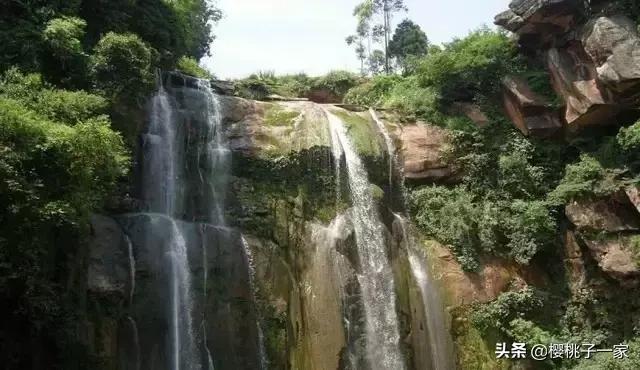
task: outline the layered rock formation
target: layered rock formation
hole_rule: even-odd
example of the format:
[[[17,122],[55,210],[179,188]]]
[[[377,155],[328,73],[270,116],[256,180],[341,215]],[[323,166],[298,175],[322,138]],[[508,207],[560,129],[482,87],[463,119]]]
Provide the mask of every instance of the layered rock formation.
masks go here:
[[[622,111],[633,109],[638,100],[640,85],[640,40],[635,23],[622,14],[609,14],[582,0],[553,0],[537,1],[515,0],[510,3],[508,10],[496,16],[495,23],[515,33],[522,48],[544,60],[552,77],[552,84],[557,94],[564,99],[565,107],[563,123],[569,132],[575,133],[589,126],[608,125],[617,125],[617,115]],[[518,128],[522,129],[522,118],[527,116],[524,104],[514,109],[514,104],[507,102],[507,111]]]

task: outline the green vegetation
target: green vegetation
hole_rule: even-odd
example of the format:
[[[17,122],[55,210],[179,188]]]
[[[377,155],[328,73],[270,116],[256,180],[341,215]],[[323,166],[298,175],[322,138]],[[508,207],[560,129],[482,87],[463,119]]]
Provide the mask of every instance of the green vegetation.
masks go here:
[[[153,69],[155,55],[151,48],[146,44],[135,34],[118,34],[110,32],[100,39],[91,58],[91,75],[98,90],[106,96],[114,99],[118,97],[127,98],[143,98],[149,94],[155,84]]]
[[[263,71],[252,75],[244,79],[236,81],[235,86],[237,95],[250,99],[263,100],[270,95],[277,95],[290,98],[307,98],[314,94],[318,93],[326,95],[340,102],[347,92],[358,84],[360,80],[357,76],[350,72],[346,71],[334,71],[330,72],[326,75],[318,77],[310,77],[304,74],[277,76],[272,72],[268,71]]]
[[[0,325],[1,358],[4,368],[12,370],[43,367],[73,369],[96,368],[86,342],[78,335],[80,323],[86,322],[90,301],[86,296],[85,276],[86,248],[89,214],[102,211],[107,200],[127,190],[125,182],[130,165],[130,154],[121,133],[128,133],[126,143],[133,145],[136,132],[143,124],[138,117],[155,82],[155,69],[192,68],[196,61],[208,53],[212,40],[211,27],[221,13],[206,0],[167,1],[163,0],[74,0],[70,1],[4,1],[0,15],[0,188],[0,294],[3,305],[0,313],[4,319]]]
[[[428,39],[426,35],[419,26],[408,19],[404,19],[397,27],[392,39],[389,43],[389,55],[396,59],[404,74],[410,74],[412,65],[411,61],[424,56],[428,51]]]
[[[195,77],[203,79],[210,79],[213,77],[210,72],[200,66],[194,58],[182,56],[178,61],[176,66],[179,71],[185,74]]]
[[[22,75],[14,69],[7,72],[0,83],[0,200],[5,206],[0,214],[0,289],[4,304],[2,314],[9,319],[2,327],[3,335],[11,335],[11,340],[2,351],[11,361],[6,368],[24,368],[32,336],[51,343],[51,351],[59,361],[64,361],[64,345],[74,345],[78,340],[65,330],[73,319],[75,310],[67,290],[66,281],[57,269],[66,269],[67,263],[81,252],[81,245],[86,234],[89,213],[101,206],[105,198],[111,194],[120,178],[126,174],[129,166],[129,158],[120,135],[111,129],[108,117],[104,115],[107,105],[103,98],[83,92],[57,90],[43,82],[38,74]]]

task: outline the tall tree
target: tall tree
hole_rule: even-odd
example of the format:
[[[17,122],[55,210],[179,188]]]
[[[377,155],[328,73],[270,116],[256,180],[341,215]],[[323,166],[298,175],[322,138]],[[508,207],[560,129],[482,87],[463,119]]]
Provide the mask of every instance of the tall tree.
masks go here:
[[[398,12],[407,10],[403,0],[365,0],[356,6],[353,14],[358,20],[357,33],[351,38],[347,38],[347,41],[350,45],[363,46],[366,39],[368,43],[367,51],[368,57],[365,59],[372,60],[372,53],[371,43],[383,43],[384,63],[384,69],[386,73],[390,73],[391,69],[389,51],[389,42],[391,37],[392,21],[393,14]],[[355,41],[360,40],[361,44]]]
[[[373,0],[374,9],[375,13],[381,15],[383,19],[384,42],[385,62],[385,71],[388,75],[391,72],[389,50],[389,42],[391,34],[392,22],[392,18],[393,14],[402,11],[407,11],[407,8],[404,4],[404,0]]]
[[[420,57],[426,55],[428,52],[429,44],[427,36],[418,25],[407,19],[406,19],[400,23],[396,29],[392,39],[389,43],[389,56],[395,58],[400,66],[402,67],[404,73],[408,72],[410,57]]]

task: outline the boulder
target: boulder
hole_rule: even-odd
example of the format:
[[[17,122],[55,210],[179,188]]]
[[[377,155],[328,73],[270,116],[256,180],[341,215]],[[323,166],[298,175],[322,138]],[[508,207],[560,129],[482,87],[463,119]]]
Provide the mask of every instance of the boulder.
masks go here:
[[[585,0],[513,0],[509,5],[509,9],[499,14],[495,18],[494,23],[502,27],[519,35],[521,42],[534,47],[541,44],[547,44],[551,42],[555,36],[563,34],[571,29],[585,14],[586,4]]]
[[[631,237],[623,236],[615,236],[617,237],[602,239],[586,239],[584,240],[592,256],[602,271],[625,286],[633,286],[637,285],[640,274],[640,268],[636,260],[635,254],[631,246],[632,241]]]
[[[562,126],[561,122],[557,113],[548,102],[532,91],[524,80],[511,76],[507,76],[502,80],[503,90],[503,101],[506,112],[514,124],[525,136],[546,137],[551,136],[559,130]]]
[[[615,92],[618,97],[623,98],[637,97],[640,92],[640,40],[636,23],[625,16],[620,15],[609,17],[600,17],[593,19],[586,24],[581,35],[581,39],[586,52],[591,58],[595,64],[599,80]]]
[[[637,185],[633,185],[626,188],[625,192],[629,200],[634,206],[638,211],[640,214],[640,189]]]
[[[635,231],[640,230],[640,216],[629,200],[624,192],[619,192],[608,198],[597,200],[589,200],[573,201],[565,207],[565,213],[571,223],[580,231],[594,231],[617,232]]]
[[[575,132],[587,126],[600,125],[611,123],[611,118],[619,112],[620,108],[609,89],[599,81],[594,63],[584,50],[581,44],[575,42],[562,49],[553,48],[547,51],[547,65],[550,72],[552,85],[557,94],[563,98],[566,106],[564,116],[569,131]]]
[[[454,102],[451,108],[451,112],[454,114],[466,116],[468,118],[478,126],[482,127],[488,124],[489,120],[485,113],[481,109],[478,105],[472,103],[464,102]]]
[[[404,175],[407,180],[421,183],[443,183],[450,182],[455,180],[455,173],[451,164],[447,163],[444,158],[444,152],[449,140],[445,130],[433,125],[421,123],[416,123],[400,126],[393,134],[399,147],[400,159],[404,172]]]

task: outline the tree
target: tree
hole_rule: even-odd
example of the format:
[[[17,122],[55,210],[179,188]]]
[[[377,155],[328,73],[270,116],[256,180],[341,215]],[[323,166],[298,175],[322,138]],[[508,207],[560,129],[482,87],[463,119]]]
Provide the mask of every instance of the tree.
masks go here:
[[[408,64],[411,57],[420,57],[425,56],[428,52],[429,45],[427,36],[418,25],[408,19],[406,19],[399,24],[389,44],[389,56],[396,58],[405,73],[407,73],[409,68]]]
[[[382,51],[384,58],[384,70],[387,74],[391,72],[390,58],[389,53],[389,42],[391,34],[391,26],[393,14],[398,12],[407,10],[403,0],[366,0],[356,6],[353,13],[358,20],[356,35],[347,38],[348,45],[355,45],[358,56],[362,63],[364,62],[363,53],[365,39],[368,43],[367,51],[369,63],[373,59],[377,60],[379,55],[374,56],[375,51],[372,51],[371,43],[383,43]]]
[[[154,73],[153,68],[156,58],[156,51],[134,34],[120,34],[109,32],[99,41],[91,58],[91,73],[97,89],[101,91],[110,98],[129,97],[136,98],[145,96],[154,87]]]

